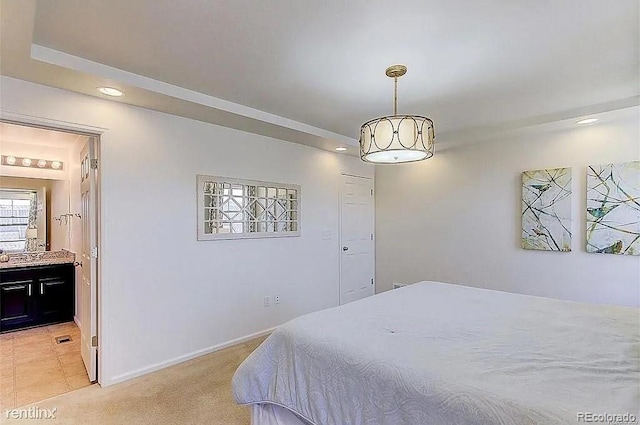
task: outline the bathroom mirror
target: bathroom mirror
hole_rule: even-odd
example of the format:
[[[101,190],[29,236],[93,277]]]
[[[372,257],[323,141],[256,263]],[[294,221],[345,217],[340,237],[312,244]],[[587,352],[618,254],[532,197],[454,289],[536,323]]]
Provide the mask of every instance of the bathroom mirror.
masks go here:
[[[67,226],[62,226],[57,219],[59,214],[67,213],[69,209],[68,181],[62,180],[54,180],[1,176],[0,181],[0,249],[8,253],[29,252],[52,250],[57,250],[65,246],[65,242],[68,237]]]

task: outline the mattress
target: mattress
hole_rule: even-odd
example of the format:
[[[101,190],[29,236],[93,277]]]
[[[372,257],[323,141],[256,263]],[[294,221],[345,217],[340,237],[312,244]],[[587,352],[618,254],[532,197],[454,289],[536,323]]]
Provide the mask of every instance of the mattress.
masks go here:
[[[433,282],[423,282],[295,319],[280,327],[244,361],[235,373],[232,384],[235,400],[241,404],[276,405],[315,425],[378,424],[382,425],[561,424],[579,423],[580,415],[638,414],[640,398],[640,329],[638,309],[584,304]]]

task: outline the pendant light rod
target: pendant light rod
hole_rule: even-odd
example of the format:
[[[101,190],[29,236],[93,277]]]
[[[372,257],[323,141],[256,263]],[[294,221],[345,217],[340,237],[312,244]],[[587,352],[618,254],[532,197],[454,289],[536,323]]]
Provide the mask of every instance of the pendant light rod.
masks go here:
[[[392,65],[386,69],[385,74],[389,77],[394,79],[394,94],[393,111],[393,115],[397,117],[397,102],[398,82],[398,78],[406,74],[407,70],[406,66],[397,64],[399,65]]]
[[[398,78],[396,77],[394,77],[394,96],[393,111],[393,115],[396,116],[397,116],[397,102],[398,82]]]

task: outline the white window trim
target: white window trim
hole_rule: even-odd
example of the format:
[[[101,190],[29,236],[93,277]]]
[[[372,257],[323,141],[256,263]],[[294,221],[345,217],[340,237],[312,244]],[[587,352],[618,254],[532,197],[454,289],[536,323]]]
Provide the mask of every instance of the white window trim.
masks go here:
[[[199,174],[197,176],[197,238],[199,241],[220,240],[249,239],[296,237],[301,236],[301,186],[299,185],[272,182],[255,180],[251,180]],[[204,186],[205,182],[216,182],[257,186],[263,186],[297,190],[297,230],[284,232],[258,232],[236,233],[223,233],[209,234],[204,232],[204,225],[205,221],[204,214]]]

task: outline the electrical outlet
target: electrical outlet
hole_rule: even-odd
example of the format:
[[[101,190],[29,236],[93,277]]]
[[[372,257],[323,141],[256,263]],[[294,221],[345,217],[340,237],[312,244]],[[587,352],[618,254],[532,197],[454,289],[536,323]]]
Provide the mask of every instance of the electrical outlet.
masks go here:
[[[279,295],[274,295],[274,304],[278,304],[280,303],[280,299]]]
[[[269,296],[265,296],[263,300],[263,306],[265,307],[269,307],[270,305],[270,298]]]

